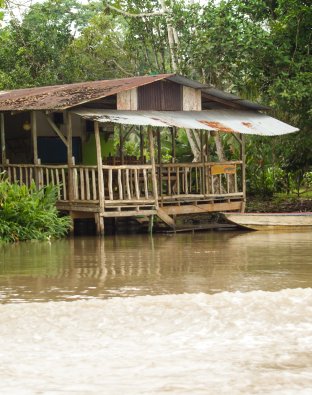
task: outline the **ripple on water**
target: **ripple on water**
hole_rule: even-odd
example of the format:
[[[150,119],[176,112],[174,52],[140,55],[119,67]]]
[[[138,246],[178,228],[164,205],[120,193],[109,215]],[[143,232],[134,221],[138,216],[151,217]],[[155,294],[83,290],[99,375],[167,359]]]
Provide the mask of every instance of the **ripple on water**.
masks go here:
[[[197,294],[142,296],[131,298],[115,298],[104,300],[92,300],[2,305],[0,311],[0,392],[4,394],[57,394],[203,394],[310,394],[312,390],[312,288],[272,292],[256,291],[243,293],[237,292],[224,292],[213,295]]]

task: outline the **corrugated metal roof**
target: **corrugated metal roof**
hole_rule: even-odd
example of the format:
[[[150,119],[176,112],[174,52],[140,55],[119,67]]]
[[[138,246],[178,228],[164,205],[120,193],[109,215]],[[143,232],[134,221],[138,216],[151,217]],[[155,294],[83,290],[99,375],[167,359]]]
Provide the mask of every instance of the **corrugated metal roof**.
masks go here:
[[[176,83],[197,89],[203,89],[209,87],[209,85],[200,83],[200,82],[193,80],[190,79],[180,75],[175,74],[175,75],[165,78]]]
[[[228,92],[225,92],[213,87],[207,87],[202,89],[202,92],[219,99],[238,104],[243,107],[249,108],[253,110],[268,110],[271,108],[270,107],[258,104],[259,103],[252,102],[248,100],[241,99],[239,96],[232,94]]]
[[[213,130],[225,132],[269,136],[281,135],[295,132],[300,130],[296,128],[267,115],[256,112],[233,110],[218,110],[196,111],[129,111],[77,109],[73,112],[87,119],[95,120],[101,122],[109,122],[130,125],[148,125],[162,127],[168,127],[173,126],[183,128],[205,130]]]
[[[135,77],[110,80],[94,81],[70,84],[21,89],[10,91],[0,96],[0,111],[4,111],[43,110],[62,110],[111,95],[156,81],[161,80],[174,75],[175,74],[159,74],[159,75]]]

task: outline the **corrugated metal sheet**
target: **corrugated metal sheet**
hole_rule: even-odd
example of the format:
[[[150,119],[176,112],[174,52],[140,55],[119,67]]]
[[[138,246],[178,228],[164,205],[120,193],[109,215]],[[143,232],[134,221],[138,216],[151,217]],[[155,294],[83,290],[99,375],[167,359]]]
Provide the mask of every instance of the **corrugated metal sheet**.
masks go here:
[[[238,96],[235,95],[228,92],[225,92],[213,87],[207,87],[202,89],[202,92],[207,94],[218,99],[224,100],[230,102],[235,103],[243,107],[249,108],[253,110],[269,110],[270,108],[271,107],[261,105],[257,103],[242,99]]]
[[[197,89],[202,89],[210,87],[208,86],[210,85],[200,83],[200,82],[193,80],[187,78],[183,76],[175,74],[176,75],[170,76],[168,76],[167,79],[176,83],[190,87]]]
[[[299,129],[278,120],[272,117],[257,112],[233,110],[218,110],[174,112],[170,111],[128,111],[106,110],[100,110],[80,109],[73,112],[87,119],[96,120],[100,122],[109,122],[130,125],[147,125],[163,127],[168,127],[173,126],[183,128],[205,130],[213,130],[231,133],[237,133],[268,136],[273,136],[291,133],[298,131]]]
[[[0,111],[46,110],[62,110],[88,102],[92,101],[127,90],[167,78],[175,74],[160,74],[158,75],[126,78],[122,79],[94,81],[70,84],[32,88],[13,90],[1,95],[0,100]]]

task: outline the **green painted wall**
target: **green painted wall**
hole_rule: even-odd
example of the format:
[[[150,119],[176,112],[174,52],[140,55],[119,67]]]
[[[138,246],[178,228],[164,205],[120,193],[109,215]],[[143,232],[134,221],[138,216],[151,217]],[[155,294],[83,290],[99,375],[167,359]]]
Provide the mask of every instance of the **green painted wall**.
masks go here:
[[[95,136],[93,132],[89,137],[88,141],[83,143],[82,146],[82,155],[83,161],[81,162],[85,165],[97,165],[96,152]],[[113,139],[109,138],[106,142],[103,135],[101,133],[100,137],[101,141],[101,148],[102,158],[107,157],[110,155],[113,156],[115,153],[114,147],[114,143]]]

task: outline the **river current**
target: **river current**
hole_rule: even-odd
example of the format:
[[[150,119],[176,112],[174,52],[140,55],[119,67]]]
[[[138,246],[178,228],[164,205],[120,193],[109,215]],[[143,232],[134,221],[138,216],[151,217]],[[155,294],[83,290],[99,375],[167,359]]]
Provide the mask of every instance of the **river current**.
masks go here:
[[[199,234],[109,236],[105,238],[78,238],[47,243],[23,243],[0,247],[0,394],[131,394],[312,394],[312,233],[208,232]]]

